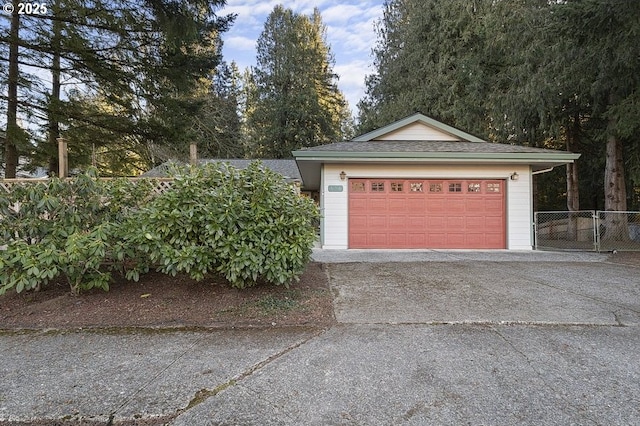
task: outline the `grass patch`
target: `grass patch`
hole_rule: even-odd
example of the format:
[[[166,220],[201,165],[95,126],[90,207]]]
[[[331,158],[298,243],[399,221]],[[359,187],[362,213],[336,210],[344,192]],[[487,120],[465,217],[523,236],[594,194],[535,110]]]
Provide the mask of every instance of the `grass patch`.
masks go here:
[[[254,302],[256,307],[260,310],[263,315],[269,315],[277,313],[291,311],[300,308],[301,304],[296,299],[297,293],[291,290],[279,295],[270,294],[265,296]]]

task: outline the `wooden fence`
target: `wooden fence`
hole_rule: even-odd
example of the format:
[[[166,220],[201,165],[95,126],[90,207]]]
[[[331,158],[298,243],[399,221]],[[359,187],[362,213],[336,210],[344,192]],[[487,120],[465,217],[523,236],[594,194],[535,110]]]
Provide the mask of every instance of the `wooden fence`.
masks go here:
[[[4,190],[6,192],[11,192],[12,188],[17,185],[30,185],[42,183],[46,183],[50,180],[47,178],[20,178],[16,179],[0,179],[0,190]],[[153,190],[156,194],[160,194],[171,188],[174,178],[125,178],[132,181],[146,180],[153,183]],[[124,178],[98,178],[98,180],[104,181],[115,180]],[[67,180],[71,180],[71,178],[64,178]]]

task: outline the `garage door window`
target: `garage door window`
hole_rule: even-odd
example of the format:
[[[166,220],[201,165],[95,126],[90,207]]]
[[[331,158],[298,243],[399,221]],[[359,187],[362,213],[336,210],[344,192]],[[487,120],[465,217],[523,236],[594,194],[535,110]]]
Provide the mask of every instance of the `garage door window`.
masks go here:
[[[487,183],[487,192],[492,193],[500,193],[501,191],[501,184],[499,183]]]
[[[354,192],[365,192],[365,183],[363,182],[352,182],[351,187],[351,191]]]
[[[391,192],[403,192],[404,184],[401,182],[392,182],[391,185]]]
[[[410,184],[410,192],[418,193],[422,193],[423,191],[423,183],[421,182],[415,182]]]
[[[384,192],[385,190],[385,186],[384,182],[372,182],[371,185],[371,192]]]
[[[480,193],[481,191],[481,184],[479,183],[469,183],[468,186],[468,192],[471,193]]]
[[[461,193],[462,191],[462,184],[460,183],[450,183],[449,186],[449,192],[452,193]]]
[[[441,193],[443,190],[443,184],[441,183],[433,183],[429,184],[429,192],[432,193]]]

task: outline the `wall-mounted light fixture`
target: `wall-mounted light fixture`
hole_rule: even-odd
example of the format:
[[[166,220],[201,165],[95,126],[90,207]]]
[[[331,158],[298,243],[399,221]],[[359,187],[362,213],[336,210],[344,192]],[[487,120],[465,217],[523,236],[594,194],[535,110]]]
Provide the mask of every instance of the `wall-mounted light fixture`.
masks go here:
[[[517,181],[519,178],[519,174],[516,172],[515,172],[511,174],[510,179],[513,181]]]
[[[346,173],[343,171],[342,170],[340,174],[339,177],[340,175],[340,180],[344,181],[346,178]]]

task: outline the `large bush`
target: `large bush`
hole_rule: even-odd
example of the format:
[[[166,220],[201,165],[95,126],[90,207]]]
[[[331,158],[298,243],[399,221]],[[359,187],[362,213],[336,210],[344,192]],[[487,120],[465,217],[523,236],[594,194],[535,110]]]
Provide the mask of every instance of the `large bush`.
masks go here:
[[[132,182],[126,179],[103,181],[96,178],[94,170],[69,180],[54,178],[49,180],[24,184],[14,184],[10,192],[0,192],[0,244],[5,246],[0,252],[0,295],[13,287],[18,293],[24,290],[35,289],[60,276],[66,277],[73,293],[99,286],[107,291],[113,268],[122,268],[126,252],[121,242],[119,225],[130,212],[136,210],[151,197],[153,188],[152,183],[144,180]]]
[[[18,291],[35,289],[60,276],[65,277],[74,293],[97,287],[107,290],[114,270],[122,271],[128,279],[136,280],[152,267],[171,275],[183,272],[198,280],[211,272],[222,274],[233,286],[241,288],[261,281],[286,285],[301,274],[310,258],[318,215],[315,205],[310,199],[299,197],[279,175],[255,163],[245,170],[238,170],[225,164],[212,165],[202,168],[186,168],[178,171],[171,189],[158,196],[153,193],[154,183],[146,180],[132,181],[125,179],[99,181],[92,172],[67,180],[56,179],[14,187],[10,192],[0,194],[0,246],[5,245],[0,251],[0,295],[10,289]]]
[[[316,235],[314,225],[319,215],[313,200],[298,196],[290,185],[283,181],[282,176],[265,168],[257,161],[245,169],[239,170],[226,164],[210,164],[205,167],[183,169],[176,174],[172,189],[157,197],[145,208],[127,218],[122,237],[127,247],[135,247],[138,251],[136,267],[143,271],[154,264],[162,272],[173,275],[183,271],[198,281],[208,273],[216,272],[222,275],[235,287],[242,288],[260,281],[286,285],[300,276],[309,260]]]

